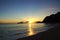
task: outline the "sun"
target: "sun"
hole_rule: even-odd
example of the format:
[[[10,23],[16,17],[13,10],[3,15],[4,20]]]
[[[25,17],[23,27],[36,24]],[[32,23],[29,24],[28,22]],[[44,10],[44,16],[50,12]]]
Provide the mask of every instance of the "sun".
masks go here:
[[[31,19],[30,18],[29,23],[33,23],[33,20]]]
[[[36,19],[32,18],[28,20],[28,23],[34,23],[36,21],[34,20]]]

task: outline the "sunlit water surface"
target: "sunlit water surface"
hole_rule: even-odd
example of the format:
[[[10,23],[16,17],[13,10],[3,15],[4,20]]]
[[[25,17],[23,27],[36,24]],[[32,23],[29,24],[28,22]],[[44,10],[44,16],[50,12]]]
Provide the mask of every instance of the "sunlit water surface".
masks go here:
[[[0,24],[0,40],[16,40],[16,39],[28,36],[34,35],[40,32],[41,32],[45,31],[49,29],[54,25],[49,24],[39,23],[37,24]]]

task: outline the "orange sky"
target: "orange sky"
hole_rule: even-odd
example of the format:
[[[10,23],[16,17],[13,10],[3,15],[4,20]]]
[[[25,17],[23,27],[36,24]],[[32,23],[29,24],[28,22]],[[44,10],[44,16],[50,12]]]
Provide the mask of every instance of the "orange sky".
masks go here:
[[[42,21],[44,19],[42,18],[38,19],[40,18],[36,18],[28,17],[30,18],[18,19],[6,19],[2,20],[1,18],[0,23],[16,23],[22,21]]]

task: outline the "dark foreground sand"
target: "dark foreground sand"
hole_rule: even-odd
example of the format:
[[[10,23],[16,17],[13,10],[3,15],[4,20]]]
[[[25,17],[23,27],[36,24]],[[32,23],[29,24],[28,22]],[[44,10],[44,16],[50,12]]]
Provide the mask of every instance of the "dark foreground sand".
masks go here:
[[[60,40],[60,24],[57,24],[55,27],[43,32],[41,32],[35,35],[27,37],[16,39],[19,40]]]

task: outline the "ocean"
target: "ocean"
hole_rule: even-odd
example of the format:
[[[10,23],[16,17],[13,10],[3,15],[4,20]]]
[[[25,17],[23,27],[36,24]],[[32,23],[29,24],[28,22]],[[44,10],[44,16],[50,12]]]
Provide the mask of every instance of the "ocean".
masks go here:
[[[16,40],[16,39],[28,36],[32,36],[28,34],[31,34],[34,35],[40,32],[46,31],[47,30],[53,27],[54,26],[50,24],[38,23],[36,24],[31,24],[29,27],[29,24],[0,24],[0,40]],[[30,31],[29,32],[29,30],[30,30]],[[34,33],[35,34],[33,34],[33,33]]]

